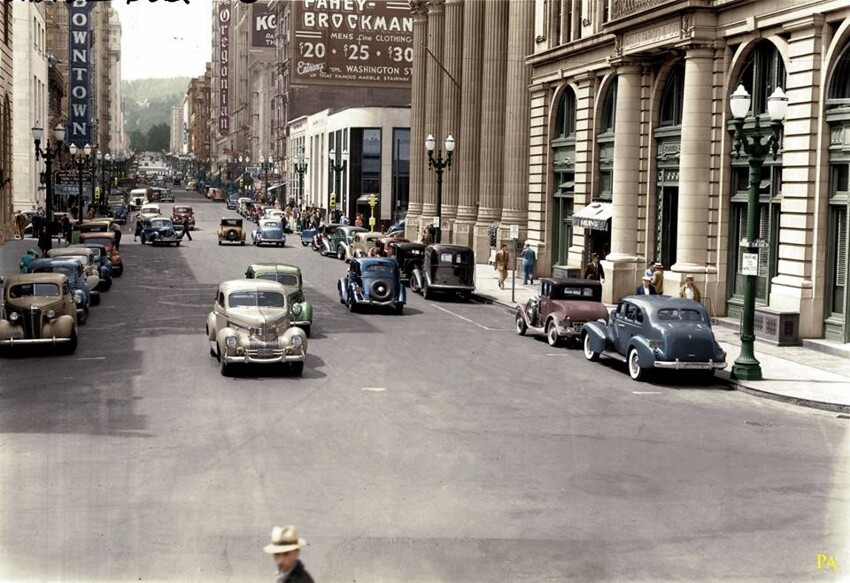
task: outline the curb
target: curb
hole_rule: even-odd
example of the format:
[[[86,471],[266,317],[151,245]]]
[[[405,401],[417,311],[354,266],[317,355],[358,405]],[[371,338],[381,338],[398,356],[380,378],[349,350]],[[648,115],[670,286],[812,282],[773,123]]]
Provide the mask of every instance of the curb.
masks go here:
[[[508,303],[491,296],[478,293],[474,291],[471,297],[478,302],[491,305],[497,305],[506,309],[512,311],[516,308],[515,304]]]

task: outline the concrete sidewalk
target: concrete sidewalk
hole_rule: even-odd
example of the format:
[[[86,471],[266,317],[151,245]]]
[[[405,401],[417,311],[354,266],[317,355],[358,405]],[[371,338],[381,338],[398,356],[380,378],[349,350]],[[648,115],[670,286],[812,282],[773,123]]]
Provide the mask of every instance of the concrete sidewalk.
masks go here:
[[[804,406],[845,413],[850,413],[850,358],[841,354],[850,355],[850,349],[845,350],[844,346],[819,340],[805,342],[804,346],[790,347],[779,347],[757,340],[755,345],[757,358],[760,362],[764,379],[760,381],[738,381],[730,377],[731,367],[740,352],[740,342],[735,323],[725,319],[722,325],[714,325],[715,337],[727,353],[728,368],[717,373],[717,378],[724,380],[737,389],[754,395]],[[497,304],[512,310],[518,304],[523,304],[540,289],[536,280],[534,286],[522,284],[522,273],[518,272],[512,300],[512,271],[508,276],[504,290],[498,288],[498,275],[491,265],[478,264],[476,268],[476,296],[479,301]]]

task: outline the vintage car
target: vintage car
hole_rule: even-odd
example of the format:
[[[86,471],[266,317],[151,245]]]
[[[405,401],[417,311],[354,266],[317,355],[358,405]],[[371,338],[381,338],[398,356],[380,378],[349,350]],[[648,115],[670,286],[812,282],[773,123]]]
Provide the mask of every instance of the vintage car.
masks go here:
[[[207,197],[212,200],[221,202],[226,200],[226,194],[224,190],[220,188],[209,188],[208,195]]]
[[[246,237],[243,225],[243,219],[239,218],[221,218],[220,225],[218,232],[218,244],[221,245],[225,242],[232,243],[238,243],[244,246]]]
[[[159,216],[143,222],[140,240],[142,245],[149,243],[153,246],[160,245],[170,245],[179,246],[184,235],[182,229],[176,228],[172,220],[167,217]]]
[[[117,203],[110,202],[107,208],[107,216],[114,219],[117,222],[122,225],[126,224],[128,215],[128,211],[123,202],[115,202]]]
[[[93,258],[95,263],[98,267],[98,274],[101,280],[100,291],[107,291],[111,288],[113,275],[112,265],[107,252],[104,246],[99,244],[89,242],[86,244],[79,244],[71,245],[67,248],[85,248],[90,249],[93,253]]]
[[[183,225],[184,218],[188,219],[189,230],[194,230],[195,226],[195,220],[193,208],[190,206],[181,205],[179,206],[173,206],[171,220],[178,225]]]
[[[355,312],[360,305],[393,307],[396,314],[402,315],[406,299],[406,290],[400,279],[400,271],[396,260],[385,258],[354,258],[349,264],[349,269],[346,275],[338,281],[338,289],[341,303],[347,306],[350,312]]]
[[[51,345],[61,348],[64,353],[71,354],[77,349],[77,308],[66,276],[59,273],[39,273],[12,276],[4,281],[0,278],[4,286],[3,295],[2,317],[0,321],[0,348],[4,349],[18,346],[35,345]]]
[[[375,243],[375,247],[369,251],[369,256],[386,257],[393,257],[396,249],[394,245],[401,243],[407,243],[411,241],[402,237],[387,237],[386,235],[382,235],[382,237]]]
[[[387,255],[395,259],[399,265],[401,276],[401,281],[406,284],[410,282],[414,272],[422,267],[425,251],[427,246],[421,243],[409,242],[399,242],[391,241],[386,246]]]
[[[99,219],[85,220],[79,223],[79,229],[81,233],[102,233],[111,231],[111,226],[114,221],[110,218],[97,218]]]
[[[75,258],[44,258],[34,260],[29,267],[29,273],[54,273],[66,275],[71,290],[76,308],[77,323],[82,326],[86,323],[91,303],[91,291],[85,283],[82,264]]]
[[[170,188],[153,187],[152,190],[156,198],[160,202],[174,202],[174,196]]]
[[[435,244],[427,247],[424,252],[422,266],[414,269],[410,282],[413,290],[421,293],[425,299],[431,298],[435,292],[458,294],[467,301],[475,290],[475,260],[473,251],[470,247],[441,244]]]
[[[228,196],[226,202],[226,206],[228,210],[235,210],[238,205],[238,199],[240,198],[239,193],[233,193]]]
[[[312,306],[304,297],[302,275],[299,267],[292,265],[277,263],[256,263],[249,265],[245,277],[249,279],[265,279],[275,281],[284,285],[288,294],[287,302],[290,310],[290,317],[292,325],[297,326],[305,331],[306,336],[310,337],[312,321]]]
[[[268,245],[285,246],[286,237],[281,227],[281,221],[274,219],[264,219],[259,221],[258,227],[251,234],[253,244],[257,246],[264,245]]]
[[[84,233],[80,235],[80,243],[85,246],[100,245],[104,247],[112,267],[112,275],[115,277],[122,277],[124,270],[123,260],[119,252],[115,247],[115,233],[111,232],[97,232],[95,233]]]
[[[515,315],[516,331],[520,336],[528,333],[545,334],[549,345],[555,347],[563,340],[580,340],[583,326],[587,322],[600,320],[607,321],[608,313],[606,306],[601,302],[602,290],[601,283],[595,280],[544,278],[540,280],[540,293],[529,299],[525,305],[517,306]]]
[[[347,225],[338,226],[331,234],[326,230],[322,237],[320,252],[323,256],[336,256],[337,259],[342,260],[346,257],[347,249],[353,243],[355,234],[369,232],[365,228]]]
[[[268,364],[287,363],[296,376],[302,375],[307,352],[307,337],[303,329],[291,325],[287,288],[278,282],[262,279],[246,279],[222,282],[218,287],[214,305],[207,319],[206,329],[210,346],[210,354],[218,358],[222,376],[228,376],[232,364]]]
[[[714,337],[707,311],[701,303],[683,298],[660,295],[636,295],[623,298],[611,315],[610,323],[588,322],[583,326],[582,335],[585,358],[594,362],[602,355],[626,362],[630,377],[637,381],[644,380],[652,369],[699,370],[711,375],[715,370],[726,368],[726,355]]]
[[[156,203],[149,203],[142,206],[139,212],[139,218],[145,221],[162,215],[160,205]]]
[[[244,217],[248,214],[249,205],[253,205],[254,201],[252,198],[243,196],[237,199],[237,212]]]
[[[383,234],[379,232],[359,232],[354,235],[352,243],[346,248],[344,260],[349,261],[356,257],[377,256],[370,253],[377,245],[380,240],[384,238]]]
[[[149,193],[149,189],[145,188],[131,189],[129,200],[129,207],[132,212],[139,209],[150,202],[148,197]]]
[[[66,247],[64,248],[54,248],[48,251],[48,257],[53,258],[75,258],[79,260],[82,265],[86,284],[92,292],[91,297],[91,305],[100,305],[100,292],[104,283],[100,276],[100,271],[99,266],[95,262],[95,255],[93,250],[83,247]]]

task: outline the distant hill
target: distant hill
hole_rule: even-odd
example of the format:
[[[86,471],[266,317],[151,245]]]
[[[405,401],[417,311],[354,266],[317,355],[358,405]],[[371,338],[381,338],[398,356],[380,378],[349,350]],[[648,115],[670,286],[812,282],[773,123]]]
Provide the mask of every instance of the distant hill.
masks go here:
[[[122,81],[122,91],[125,109],[125,132],[129,135],[136,131],[146,135],[151,127],[163,123],[170,126],[171,118],[171,106],[181,105],[190,81],[190,77],[168,78],[144,79],[128,81]]]

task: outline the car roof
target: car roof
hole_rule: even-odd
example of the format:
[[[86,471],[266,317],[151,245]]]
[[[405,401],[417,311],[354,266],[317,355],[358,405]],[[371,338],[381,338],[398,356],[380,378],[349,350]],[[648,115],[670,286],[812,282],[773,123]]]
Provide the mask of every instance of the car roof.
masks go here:
[[[422,243],[412,242],[402,242],[400,243],[395,243],[396,248],[403,250],[414,249],[424,249],[428,246]]]
[[[358,233],[362,232],[364,233],[369,231],[362,227],[353,226],[349,225],[340,225],[337,230],[350,233],[353,232]]]
[[[253,263],[248,266],[248,269],[252,269],[256,272],[269,272],[273,271],[275,272],[300,274],[302,270],[298,267],[293,265],[280,263],[267,262],[265,263]]]
[[[356,258],[351,261],[356,262],[362,266],[366,266],[379,264],[383,264],[396,266],[398,265],[393,258],[373,257],[365,257],[361,258]]]
[[[575,278],[547,278],[540,278],[540,282],[547,282],[555,286],[563,287],[570,286],[579,286],[601,288],[601,283],[595,280]]]
[[[664,295],[632,295],[624,297],[621,301],[627,301],[647,310],[656,310],[668,308],[675,309],[696,309],[704,312],[705,307],[700,303],[690,299]]]
[[[37,283],[55,283],[61,286],[67,279],[64,274],[52,273],[38,273],[36,274],[24,274],[14,275],[7,278],[5,284],[7,288],[18,284]]]
[[[260,279],[237,279],[223,282],[219,285],[219,290],[224,293],[227,294],[237,291],[253,290],[254,291],[276,291],[286,293],[283,285],[275,281]]]
[[[90,255],[94,252],[92,250],[86,247],[66,247],[64,248],[56,248],[52,249],[48,252],[49,256],[54,257],[73,255]]]
[[[473,253],[473,251],[470,247],[464,246],[444,244],[434,244],[430,246],[438,252],[442,252],[446,251],[451,252],[462,252]]]
[[[98,232],[80,233],[80,239],[82,240],[98,238],[102,238],[115,239],[115,233],[111,231],[107,231],[105,232]]]

